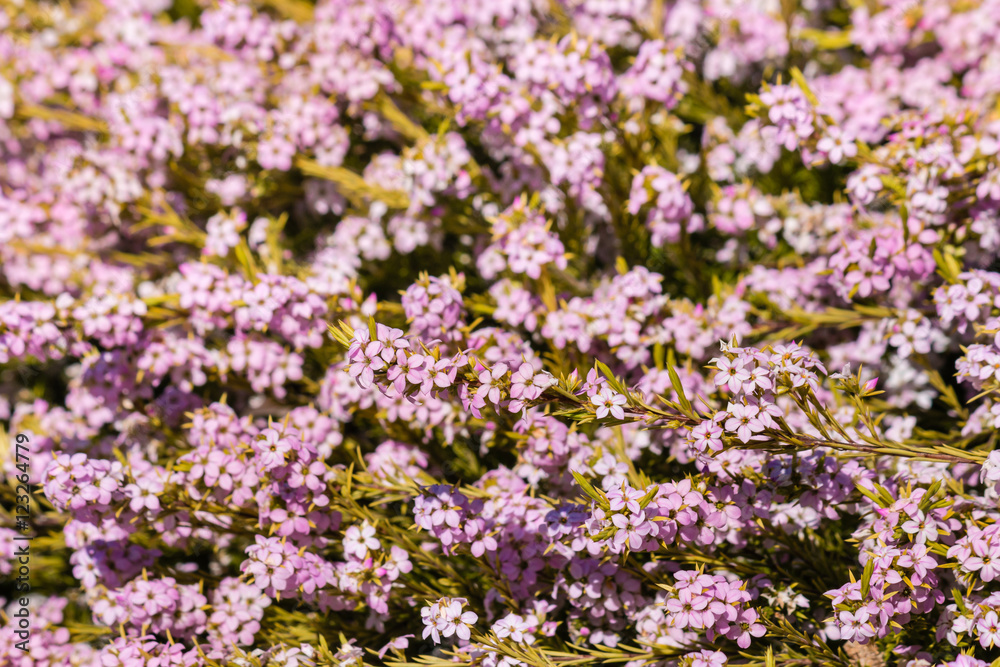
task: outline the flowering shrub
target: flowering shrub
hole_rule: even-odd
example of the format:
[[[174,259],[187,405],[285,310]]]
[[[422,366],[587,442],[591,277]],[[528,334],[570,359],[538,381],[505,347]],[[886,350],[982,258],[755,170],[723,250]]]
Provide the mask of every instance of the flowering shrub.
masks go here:
[[[1000,274],[1000,0],[745,2],[721,0],[395,1],[25,0],[0,6],[0,449],[2,462],[0,666],[406,667],[747,666],[989,666],[1000,649]],[[31,539],[30,589],[14,583],[25,536]],[[29,604],[30,640],[14,619]],[[18,510],[30,480],[30,514]]]

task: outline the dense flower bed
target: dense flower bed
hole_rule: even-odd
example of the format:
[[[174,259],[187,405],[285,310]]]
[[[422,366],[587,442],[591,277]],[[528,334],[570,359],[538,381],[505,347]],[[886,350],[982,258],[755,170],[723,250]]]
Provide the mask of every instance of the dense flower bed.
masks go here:
[[[988,666],[1000,648],[1000,271],[1000,0],[320,0],[265,0],[243,5],[211,0],[19,0],[0,6],[0,441],[5,478],[0,517],[0,666],[472,666]],[[30,640],[18,631],[24,589],[15,583],[25,536],[30,537]],[[31,481],[30,513],[15,511]]]

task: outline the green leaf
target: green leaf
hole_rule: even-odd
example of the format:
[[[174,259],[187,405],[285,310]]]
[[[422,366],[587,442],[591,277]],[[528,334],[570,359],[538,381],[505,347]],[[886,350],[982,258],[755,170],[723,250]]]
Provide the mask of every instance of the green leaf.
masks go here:
[[[686,396],[684,392],[683,386],[678,375],[673,367],[668,367],[668,372],[672,386],[677,395],[680,406],[684,414],[689,417],[697,418],[690,400]]]
[[[952,253],[947,251],[947,249],[943,252],[941,248],[935,248],[933,254],[938,270],[938,274],[948,282],[953,284],[959,282],[959,275],[961,272],[961,266]]]
[[[587,495],[596,500],[596,491],[589,481],[579,472],[571,470],[571,474]]]
[[[639,504],[641,509],[645,509],[657,494],[659,490],[659,486],[654,486],[644,495]]]
[[[257,276],[258,270],[252,254],[245,239],[241,239],[235,250],[236,257],[245,274],[250,281],[256,284],[258,280]]]
[[[608,505],[606,497],[599,491],[579,472],[571,470],[571,474],[584,491],[586,495],[596,502],[603,508],[606,508]]]
[[[859,492],[870,500],[877,505],[881,507],[888,507],[883,502],[876,492],[869,490],[857,483],[855,485]]]
[[[798,30],[799,37],[814,42],[818,50],[838,50],[850,47],[853,43],[850,31],[826,31],[809,28]]]
[[[874,569],[874,557],[870,557],[864,569],[861,580],[861,593],[863,597],[868,597],[870,588],[870,582]]]
[[[553,391],[568,399],[573,403],[578,404],[581,402],[580,397],[576,395],[564,388],[557,385],[553,385],[549,387],[548,386],[548,390]]]
[[[617,392],[627,396],[627,391],[618,379],[606,364],[598,360],[594,363],[598,369],[605,377],[608,381],[609,386]]]
[[[963,597],[960,592],[956,589],[952,589],[952,595],[957,607],[961,614],[966,614],[968,610],[965,604]]]
[[[328,325],[328,330],[333,338],[344,347],[350,347],[351,341],[354,335],[354,329],[347,323],[341,320],[336,327],[332,324]]]
[[[934,497],[940,489],[943,481],[939,479],[933,482],[928,488],[920,504],[922,510],[926,511],[926,507],[930,505],[934,502]]]
[[[881,485],[876,483],[875,486],[879,496],[882,501],[884,507],[888,507],[892,505],[895,501],[891,493],[885,487]]]
[[[803,74],[797,67],[793,67],[790,72],[792,78],[802,90],[806,97],[813,106],[818,106],[818,100],[815,95],[811,90]]]

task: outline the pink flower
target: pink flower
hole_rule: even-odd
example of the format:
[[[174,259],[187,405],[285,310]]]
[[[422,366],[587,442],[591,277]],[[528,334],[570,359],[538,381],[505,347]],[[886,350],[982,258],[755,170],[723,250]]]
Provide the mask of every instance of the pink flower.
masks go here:
[[[990,610],[977,622],[976,629],[979,635],[979,642],[983,648],[991,648],[996,644],[1000,644],[1000,619],[996,611]]]
[[[425,626],[423,633],[423,639],[430,637],[435,644],[441,643],[441,638],[455,636],[467,642],[471,636],[471,626],[478,621],[478,615],[471,611],[463,611],[466,600],[462,598],[442,598],[429,606],[420,610]]]
[[[283,465],[285,461],[286,454],[291,451],[292,447],[288,438],[283,438],[274,428],[267,428],[260,433],[254,443],[254,447],[259,462],[264,469],[271,469]]]
[[[508,369],[507,365],[503,363],[498,363],[491,369],[484,370],[479,374],[478,378],[481,385],[476,392],[478,396],[485,398],[495,405],[499,405],[502,398],[502,392],[505,382]]]
[[[503,639],[510,638],[511,641],[518,643],[532,643],[533,639],[530,634],[534,627],[529,623],[520,615],[511,613],[494,623],[492,629],[499,639]]]
[[[533,400],[539,397],[543,390],[556,381],[550,374],[538,371],[528,362],[524,362],[519,366],[517,371],[511,376],[511,385],[510,396],[514,399]]]
[[[380,341],[370,341],[367,329],[357,329],[355,333],[355,338],[349,350],[348,357],[352,362],[349,367],[349,372],[362,388],[367,389],[371,387],[374,382],[376,372],[386,367],[386,361],[381,355],[386,348]]]
[[[730,416],[725,423],[725,430],[735,434],[743,443],[747,443],[752,439],[754,434],[763,431],[765,427],[757,416],[759,412],[759,408],[755,406],[730,403],[726,410]]]
[[[375,551],[381,548],[381,542],[375,537],[376,533],[376,528],[366,521],[360,526],[352,526],[347,529],[343,540],[344,551],[345,555],[353,556],[359,559],[365,558],[369,551]]]
[[[761,637],[766,633],[766,629],[764,625],[758,622],[759,617],[757,611],[753,609],[744,609],[734,623],[730,625],[726,636],[730,639],[735,641],[739,647],[745,649],[749,647],[751,643],[751,637]]]
[[[690,667],[725,667],[728,661],[728,659],[724,653],[720,651],[703,650],[695,653],[689,653],[684,657],[691,658]]]
[[[682,629],[690,627],[697,628],[704,627],[703,611],[707,609],[710,599],[704,596],[695,596],[690,587],[678,591],[677,597],[668,599],[665,606],[670,615],[670,625]]]
[[[628,401],[625,396],[616,392],[609,388],[605,387],[597,394],[591,397],[591,402],[597,407],[596,416],[599,419],[606,418],[609,414],[613,417],[620,420],[624,420],[625,415],[623,407]]]
[[[411,634],[407,634],[393,639],[384,646],[378,651],[378,658],[383,659],[385,655],[390,649],[401,650],[405,649],[409,647],[409,640],[415,636]]]
[[[723,429],[714,421],[707,420],[702,422],[691,431],[690,436],[692,442],[695,448],[702,452],[714,452],[721,451],[723,447],[722,439]]]
[[[718,370],[714,380],[716,386],[727,386],[731,393],[738,393],[741,389],[744,383],[751,379],[751,373],[744,368],[743,362],[739,359],[730,360],[724,357],[715,360],[716,367]]]
[[[409,354],[401,349],[396,351],[396,363],[387,371],[387,380],[393,383],[397,392],[401,394],[405,392],[407,385],[420,385],[426,380],[427,374],[426,364],[428,357],[418,353]]]
[[[619,547],[625,546],[634,551],[641,549],[647,536],[652,532],[653,526],[645,518],[645,513],[641,512],[627,517],[623,514],[615,514],[611,517],[612,523],[617,530],[612,542]]]
[[[821,153],[826,153],[831,163],[838,164],[846,158],[852,158],[857,155],[857,146],[852,137],[846,135],[838,126],[831,126],[826,129],[826,135],[817,142],[817,148]]]
[[[862,642],[875,635],[875,631],[871,623],[869,623],[870,614],[864,607],[853,612],[841,611],[837,617],[841,627],[841,639],[848,641],[860,641]]]
[[[131,498],[129,505],[130,509],[135,512],[140,512],[147,509],[153,512],[159,511],[160,507],[160,502],[157,494],[161,493],[164,489],[164,483],[155,477],[146,477],[138,480],[136,484],[130,484],[125,487],[125,491]]]

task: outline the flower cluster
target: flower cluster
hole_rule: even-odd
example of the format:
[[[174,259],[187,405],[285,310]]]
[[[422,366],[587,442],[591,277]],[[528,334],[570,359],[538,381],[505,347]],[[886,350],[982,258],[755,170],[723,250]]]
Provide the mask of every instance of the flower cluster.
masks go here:
[[[462,611],[467,601],[461,598],[443,598],[420,610],[425,627],[423,633],[425,639],[429,637],[436,644],[442,643],[442,637],[447,638],[455,636],[455,639],[468,641],[471,635],[470,629],[478,620],[477,614],[471,611]]]
[[[500,0],[490,3],[401,0],[146,0],[139,2],[25,0],[0,6],[0,468],[0,573],[17,582],[19,548],[31,541],[30,589],[0,586],[0,667],[361,667],[387,664],[467,667],[811,665],[986,666],[1000,649],[1000,113],[1000,0],[770,3],[721,0]],[[32,641],[17,627],[26,602]]]

